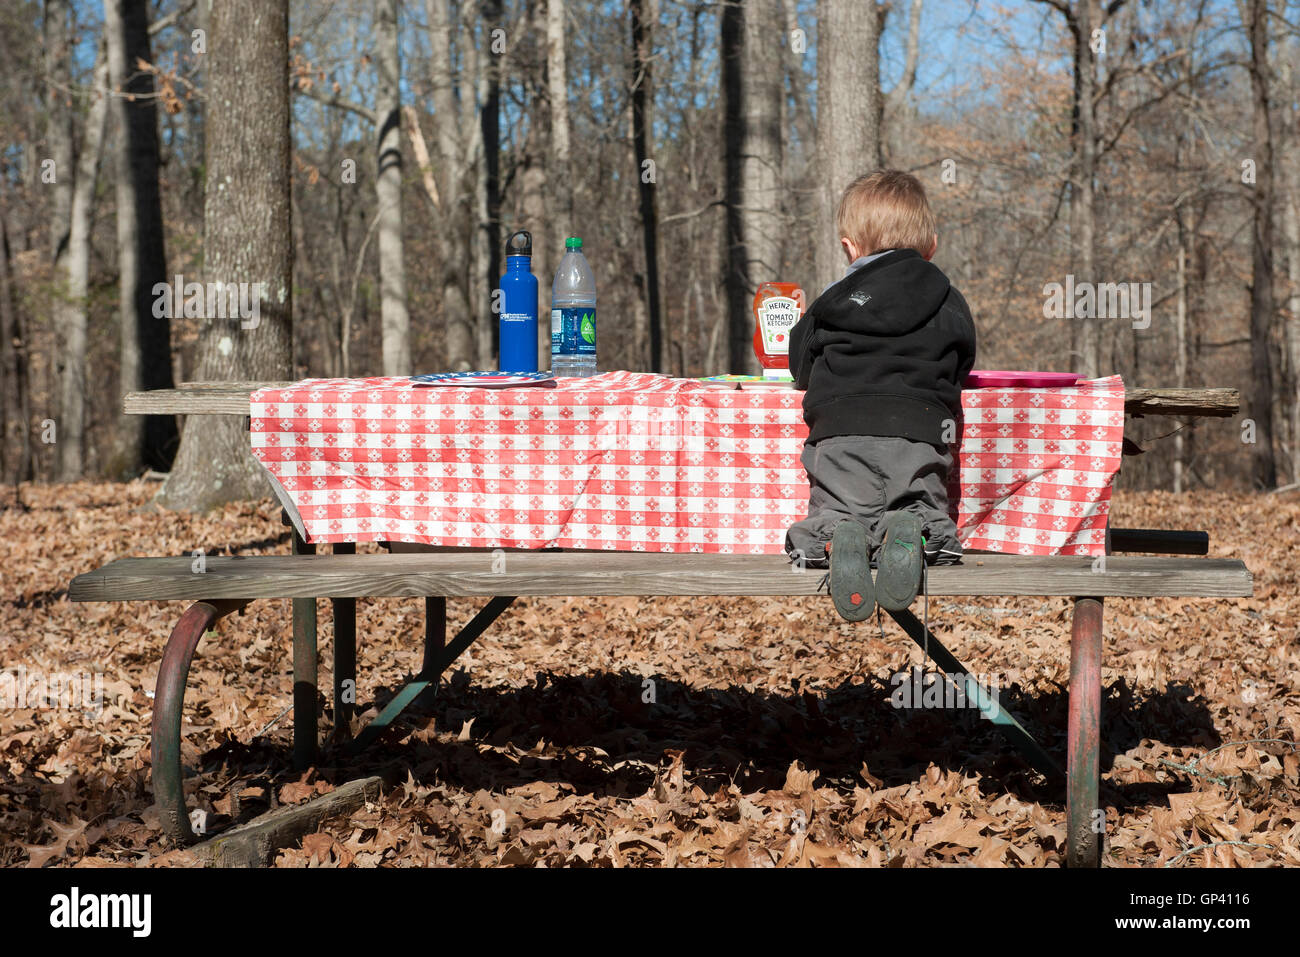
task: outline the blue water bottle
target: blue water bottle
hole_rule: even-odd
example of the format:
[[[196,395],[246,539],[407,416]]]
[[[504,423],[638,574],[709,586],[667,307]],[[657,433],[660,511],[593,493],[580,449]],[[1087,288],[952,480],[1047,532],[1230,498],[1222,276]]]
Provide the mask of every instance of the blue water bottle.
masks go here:
[[[501,298],[499,320],[499,370],[505,372],[538,372],[538,281],[530,271],[531,257],[531,234],[521,229],[510,236],[506,244],[506,271],[500,280]]]

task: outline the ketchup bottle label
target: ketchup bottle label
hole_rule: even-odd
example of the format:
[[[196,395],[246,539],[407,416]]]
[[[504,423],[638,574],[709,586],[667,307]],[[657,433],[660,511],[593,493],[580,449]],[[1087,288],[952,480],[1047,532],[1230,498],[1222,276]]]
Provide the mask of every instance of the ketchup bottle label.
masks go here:
[[[789,334],[800,315],[800,305],[796,299],[783,296],[772,296],[764,300],[756,309],[758,324],[762,337],[762,350],[769,355],[789,355]]]
[[[759,365],[763,367],[765,376],[778,378],[789,375],[790,333],[803,311],[803,291],[797,284],[785,282],[763,282],[756,291],[753,303],[755,326],[753,344]]]

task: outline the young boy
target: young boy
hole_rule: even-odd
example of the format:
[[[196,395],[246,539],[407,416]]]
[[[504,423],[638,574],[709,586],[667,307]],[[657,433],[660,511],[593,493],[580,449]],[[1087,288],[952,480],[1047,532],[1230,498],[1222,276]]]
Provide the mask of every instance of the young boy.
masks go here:
[[[802,408],[810,433],[801,458],[811,485],[808,516],[788,529],[786,553],[815,567],[830,566],[830,590],[837,611],[851,622],[868,618],[877,603],[890,610],[904,609],[917,597],[923,560],[933,563],[959,562],[962,550],[948,512],[946,485],[954,459],[948,448],[960,410],[960,383],[974,365],[976,346],[973,318],[963,297],[930,261],[937,248],[936,224],[923,188],[917,178],[898,170],[880,170],[854,180],[841,195],[836,224],[849,266],[845,276],[825,289],[791,331],[790,367],[797,388],[806,390]],[[874,585],[870,565],[878,566]]]

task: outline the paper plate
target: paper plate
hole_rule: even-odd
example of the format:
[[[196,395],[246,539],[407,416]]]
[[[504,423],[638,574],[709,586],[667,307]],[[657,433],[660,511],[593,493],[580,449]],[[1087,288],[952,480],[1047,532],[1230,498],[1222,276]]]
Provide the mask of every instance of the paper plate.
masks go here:
[[[1078,374],[1068,373],[981,370],[974,370],[968,375],[963,384],[967,388],[1010,387],[1035,388],[1069,387],[1075,385],[1081,378]]]
[[[765,389],[794,389],[794,379],[771,379],[755,378],[755,380],[739,382],[738,386],[742,391],[746,390]]]
[[[792,381],[792,377],[787,373],[779,377],[768,377],[761,375],[735,374],[727,374],[704,377],[699,381],[710,382],[721,382],[744,383],[756,381]]]
[[[554,382],[556,377],[550,372],[506,372],[469,371],[465,372],[435,373],[411,376],[409,381],[418,385],[468,387],[510,387],[540,385]]]

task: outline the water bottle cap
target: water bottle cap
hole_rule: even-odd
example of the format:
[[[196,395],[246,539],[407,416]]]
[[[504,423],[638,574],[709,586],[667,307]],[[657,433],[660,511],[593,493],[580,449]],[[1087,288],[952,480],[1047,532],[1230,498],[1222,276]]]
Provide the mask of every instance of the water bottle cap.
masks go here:
[[[527,230],[518,230],[508,238],[506,245],[507,255],[524,256],[531,256],[532,246],[532,236]]]
[[[568,237],[565,242],[565,246],[566,250],[580,250],[582,247],[582,239],[577,237]]]

